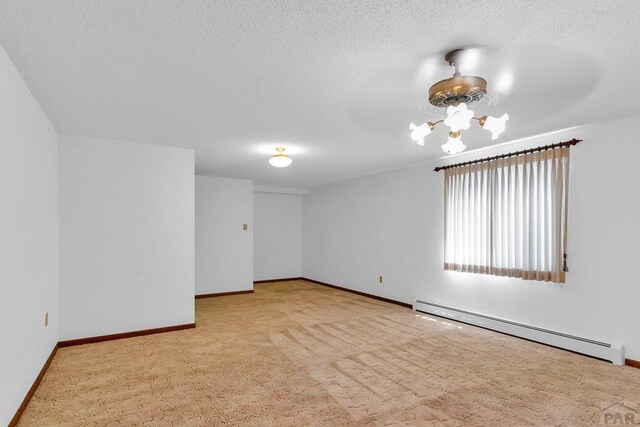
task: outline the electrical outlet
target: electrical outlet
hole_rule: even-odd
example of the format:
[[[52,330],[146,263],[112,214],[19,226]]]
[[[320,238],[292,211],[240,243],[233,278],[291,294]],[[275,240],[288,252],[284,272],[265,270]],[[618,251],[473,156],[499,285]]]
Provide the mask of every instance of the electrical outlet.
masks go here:
[[[45,315],[45,327],[49,326],[48,325],[49,315],[48,317],[48,312],[46,312]]]
[[[248,230],[248,224],[243,224],[243,229],[244,231]]]
[[[383,283],[383,276],[381,276],[383,275],[379,276],[379,283]]]

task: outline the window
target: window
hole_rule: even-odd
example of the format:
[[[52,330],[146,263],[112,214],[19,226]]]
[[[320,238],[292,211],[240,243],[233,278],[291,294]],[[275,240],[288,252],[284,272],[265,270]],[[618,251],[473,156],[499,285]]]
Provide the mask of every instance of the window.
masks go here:
[[[569,167],[569,147],[562,147],[554,149],[463,166],[445,169],[445,270],[505,276],[561,283],[565,283],[567,232],[567,214]]]

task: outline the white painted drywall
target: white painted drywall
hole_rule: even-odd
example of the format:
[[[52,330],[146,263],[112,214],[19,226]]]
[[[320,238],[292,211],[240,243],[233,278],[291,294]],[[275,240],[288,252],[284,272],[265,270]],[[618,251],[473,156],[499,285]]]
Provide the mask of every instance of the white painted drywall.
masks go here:
[[[61,135],[59,139],[60,195],[60,301],[61,322],[60,335],[61,340],[139,330],[194,322],[194,151],[187,149],[171,148],[120,141]]]
[[[293,194],[282,194],[267,192],[255,192],[253,197],[254,239],[254,280],[266,280],[283,278],[300,277],[302,273],[302,196]]]
[[[0,425],[7,425],[19,406],[58,340],[58,188],[57,133],[21,78],[3,49],[0,47],[0,326]],[[44,324],[46,311],[49,313],[49,327]]]
[[[564,285],[443,271],[443,174],[433,172],[433,167],[445,161],[400,169],[312,190],[303,202],[303,276],[410,303],[418,298],[606,342],[623,343],[627,349],[627,357],[640,361],[640,337],[637,327],[640,322],[640,285],[636,269],[640,256],[640,169],[637,165],[640,154],[640,147],[635,136],[640,133],[640,115],[615,122],[596,124],[452,158],[448,162],[457,162],[578,137],[585,140],[572,149],[568,262],[570,270]],[[378,284],[378,275],[384,275],[384,284]]]
[[[196,175],[196,295],[246,290],[253,290],[253,183],[249,180],[221,178]],[[248,229],[243,231],[243,224],[247,224]]]

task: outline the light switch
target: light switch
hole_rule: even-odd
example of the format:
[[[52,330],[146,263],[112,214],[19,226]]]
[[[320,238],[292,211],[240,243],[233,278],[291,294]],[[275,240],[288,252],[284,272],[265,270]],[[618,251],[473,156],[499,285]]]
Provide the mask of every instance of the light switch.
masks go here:
[[[48,312],[46,312],[45,315],[45,327],[49,326],[48,325]]]
[[[248,230],[248,224],[243,224],[243,230],[246,230],[244,231]]]

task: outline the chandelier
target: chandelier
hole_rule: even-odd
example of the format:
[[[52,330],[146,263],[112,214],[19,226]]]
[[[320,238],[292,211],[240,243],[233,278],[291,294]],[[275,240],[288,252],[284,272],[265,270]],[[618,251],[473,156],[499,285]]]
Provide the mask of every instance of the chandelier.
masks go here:
[[[455,154],[464,151],[466,147],[461,138],[461,131],[469,129],[472,120],[476,120],[482,128],[491,132],[493,141],[505,130],[506,122],[509,117],[506,113],[498,118],[490,116],[475,117],[474,112],[467,107],[487,96],[487,81],[481,77],[473,76],[462,76],[459,71],[460,60],[464,50],[458,49],[445,54],[445,61],[455,69],[453,76],[435,83],[429,90],[429,103],[437,107],[446,109],[444,119],[433,122],[427,122],[417,126],[413,123],[410,124],[411,138],[420,145],[424,145],[424,138],[431,133],[437,124],[442,123],[449,128],[448,139],[446,143],[441,145],[443,151],[449,154]]]

